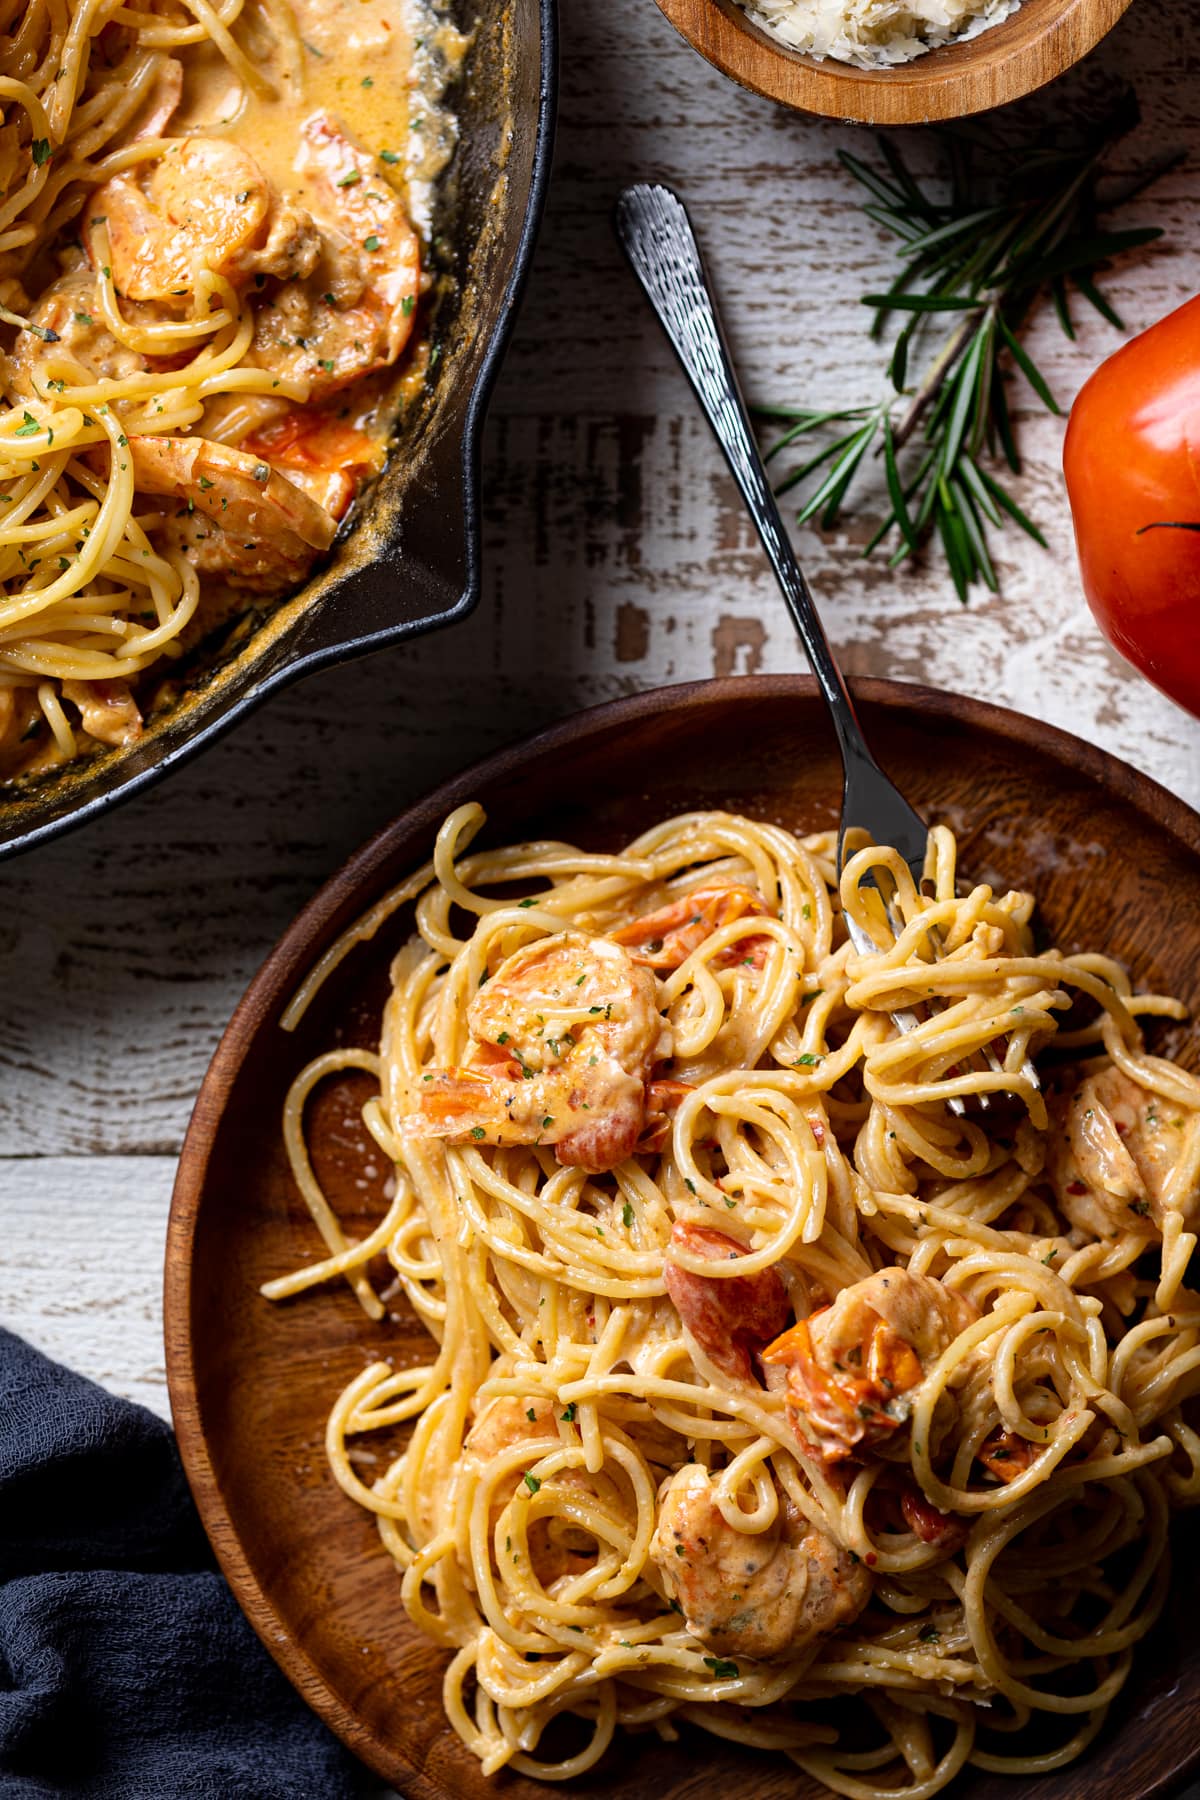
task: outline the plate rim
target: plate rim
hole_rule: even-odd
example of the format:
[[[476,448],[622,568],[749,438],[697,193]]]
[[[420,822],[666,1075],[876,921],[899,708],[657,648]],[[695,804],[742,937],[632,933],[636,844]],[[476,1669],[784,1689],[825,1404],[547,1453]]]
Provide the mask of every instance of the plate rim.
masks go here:
[[[377,878],[400,840],[429,831],[484,782],[491,783],[566,745],[576,745],[616,725],[644,719],[668,707],[792,697],[806,701],[819,696],[817,683],[811,675],[769,674],[711,679],[661,686],[597,704],[488,754],[425,793],[379,829],[318,888],[261,962],[227,1024],[204,1076],[180,1151],[168,1218],[164,1258],[163,1319],[165,1362],[172,1416],[183,1468],[207,1537],[240,1608],[285,1676],[346,1747],[413,1800],[445,1800],[446,1789],[411,1762],[397,1739],[386,1744],[341,1702],[302,1643],[272,1606],[242,1548],[240,1536],[225,1500],[201,1422],[192,1345],[192,1281],[195,1232],[211,1151],[225,1102],[261,1022],[314,957],[313,943],[326,933],[350,899]],[[994,703],[936,688],[887,678],[865,678],[848,682],[855,701],[985,729],[995,737],[1041,750],[1135,806],[1200,857],[1200,814],[1150,776],[1075,734]],[[1170,1794],[1200,1766],[1200,1739],[1184,1759],[1143,1792],[1143,1800]]]

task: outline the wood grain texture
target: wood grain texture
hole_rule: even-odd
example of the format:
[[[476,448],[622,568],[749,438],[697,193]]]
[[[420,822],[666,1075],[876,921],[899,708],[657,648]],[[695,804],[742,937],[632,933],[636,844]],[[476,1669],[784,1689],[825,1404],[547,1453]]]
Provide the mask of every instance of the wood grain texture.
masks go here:
[[[684,193],[710,262],[746,389],[755,401],[812,403],[875,397],[885,375],[858,302],[892,254],[836,160],[839,147],[870,155],[868,134],[795,114],[733,86],[685,45],[650,0],[564,0],[561,116],[555,177],[533,277],[492,411],[485,454],[485,600],[465,626],[320,677],[274,699],[234,737],[94,829],[0,870],[0,1317],[70,1362],[166,1412],[159,1316],[121,1299],[151,1283],[164,1225],[165,1177],[217,1039],[254,969],[312,891],[364,838],[423,792],[476,757],[580,706],[666,681],[800,666],[762,558],[686,387],[610,236],[608,209],[624,181],[654,176]],[[871,514],[828,535],[800,531],[796,540],[842,660],[853,675],[892,674],[1002,701],[1121,755],[1200,807],[1200,728],[1128,670],[1096,634],[1079,591],[1059,467],[1062,425],[1014,390],[1025,470],[1016,495],[1048,534],[1048,554],[1014,533],[999,539],[1002,594],[959,607],[936,560],[895,575],[860,557]],[[1189,160],[1122,214],[1123,222],[1166,226],[1164,246],[1123,261],[1103,283],[1131,328],[1141,328],[1200,288],[1200,45],[1193,0],[1140,0],[1083,65],[1019,109],[1022,118],[1073,118],[1119,75],[1135,80],[1146,116],[1118,165],[1181,144]],[[1064,407],[1117,334],[1084,314],[1075,346],[1042,314],[1030,343]],[[913,132],[904,147],[920,168],[937,165],[931,136]],[[124,1264],[106,1258],[108,1239],[126,1244]]]
[[[794,51],[750,19],[737,0],[658,0],[659,6],[687,41],[725,74],[751,90],[797,110],[839,120],[892,128],[965,117],[1016,101],[1049,84],[1082,59],[1118,21],[1132,0],[1023,0],[1017,12],[973,39],[939,48],[911,62],[886,70],[865,70]]]
[[[484,1800],[495,1788],[441,1718],[441,1657],[418,1635],[397,1603],[395,1574],[371,1519],[338,1491],[324,1465],[323,1424],[336,1393],[371,1361],[423,1362],[429,1339],[407,1309],[370,1325],[343,1284],[273,1307],[258,1286],[320,1253],[320,1241],[293,1184],[276,1122],[291,1079],[332,1042],[376,1045],[390,959],[411,929],[411,910],[399,914],[335,970],[293,1035],[279,1030],[279,1017],[306,970],[341,930],[428,855],[441,817],[471,796],[489,808],[488,843],[551,835],[611,851],[660,818],[694,806],[729,806],[804,832],[835,821],[839,764],[814,682],[790,677],[717,683],[637,697],[575,719],[430,796],[373,841],[314,898],[252,983],[203,1084],[181,1161],[168,1234],[165,1341],[175,1421],[189,1478],[223,1567],[255,1628],[307,1699],[375,1770],[415,1800]],[[889,683],[863,683],[856,693],[874,750],[921,810],[957,826],[963,869],[998,883],[1031,883],[1050,937],[1067,950],[1102,944],[1153,984],[1200,1002],[1200,818],[1160,789],[1085,744],[976,703]],[[1166,1793],[1200,1753],[1193,1722],[1200,1695],[1200,1561],[1181,1556],[1172,1619],[1142,1649],[1113,1721],[1080,1766],[1038,1780],[1038,1800],[1147,1800]],[[753,1792],[763,1800],[818,1800],[825,1791],[785,1765],[703,1737],[679,1747],[627,1739],[570,1788],[582,1800],[620,1793],[632,1800]],[[313,1163],[350,1237],[364,1236],[385,1210],[382,1159],[354,1115],[371,1087],[358,1076],[328,1083],[308,1114]],[[955,1784],[960,1800],[1012,1800],[1007,1780],[972,1770]],[[503,1784],[509,1800],[538,1800],[540,1785],[512,1775]],[[1200,1062],[1200,1040],[1193,1031],[1179,1045],[1184,1063]]]
[[[164,1411],[165,1366],[161,1335],[161,1294],[167,1211],[176,1164],[174,1156],[153,1157],[46,1157],[0,1166],[4,1189],[0,1209],[3,1226],[3,1322],[18,1330],[25,1326],[48,1354],[82,1369],[89,1377],[160,1413]]]

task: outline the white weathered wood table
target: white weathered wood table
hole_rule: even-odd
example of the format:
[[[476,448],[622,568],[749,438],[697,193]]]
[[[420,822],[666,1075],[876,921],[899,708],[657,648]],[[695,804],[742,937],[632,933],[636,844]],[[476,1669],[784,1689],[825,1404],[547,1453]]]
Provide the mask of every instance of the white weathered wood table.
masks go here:
[[[494,406],[488,440],[484,601],[466,626],[315,679],[274,701],[200,761],[98,824],[0,872],[0,1319],[57,1357],[164,1414],[167,1410],[160,1319],[161,1256],[175,1157],[205,1065],[248,977],[301,904],[362,838],[435,781],[552,717],[637,687],[704,676],[799,667],[799,654],[756,543],[683,382],[610,237],[609,209],[625,180],[650,176],[672,181],[687,197],[718,283],[747,392],[764,403],[873,399],[883,375],[858,302],[892,254],[835,157],[840,146],[870,153],[869,135],[787,114],[725,82],[683,46],[649,0],[564,0],[562,105],[555,181],[531,286]],[[1051,539],[1048,554],[1014,531],[1000,539],[1002,594],[959,607],[940,563],[894,576],[860,558],[863,528],[797,539],[848,672],[922,680],[1006,703],[1104,745],[1200,806],[1200,727],[1142,682],[1100,640],[1080,595],[1059,466],[1062,425],[1018,390],[1018,431],[1028,466],[1017,492]],[[1145,120],[1124,161],[1179,143],[1189,160],[1123,216],[1166,226],[1164,246],[1124,262],[1104,284],[1131,327],[1141,328],[1200,289],[1200,40],[1192,0],[1138,0],[1099,53],[1040,102],[1046,119],[1069,119],[1104,77],[1132,76]],[[1064,404],[1118,337],[1080,307],[1080,341],[1069,345],[1046,316],[1034,328],[1033,348]],[[927,139],[908,142],[928,162]]]

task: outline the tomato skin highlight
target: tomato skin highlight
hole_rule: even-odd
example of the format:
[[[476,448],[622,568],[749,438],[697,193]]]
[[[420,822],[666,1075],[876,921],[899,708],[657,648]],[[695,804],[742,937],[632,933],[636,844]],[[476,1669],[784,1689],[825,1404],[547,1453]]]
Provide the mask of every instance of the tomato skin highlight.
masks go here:
[[[1200,300],[1198,296],[1120,349],[1093,373],[1072,408],[1064,448],[1064,467],[1085,594],[1098,624],[1117,650],[1159,688],[1195,716],[1200,717],[1200,530],[1187,528],[1200,525]]]

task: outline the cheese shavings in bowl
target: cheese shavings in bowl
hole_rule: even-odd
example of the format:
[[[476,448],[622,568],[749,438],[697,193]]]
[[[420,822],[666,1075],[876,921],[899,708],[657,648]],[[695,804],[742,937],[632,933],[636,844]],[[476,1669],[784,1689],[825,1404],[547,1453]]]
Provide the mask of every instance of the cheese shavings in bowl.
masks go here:
[[[1021,0],[740,0],[750,18],[792,49],[865,67],[884,67],[909,61],[936,47],[975,36],[1015,12]]]

